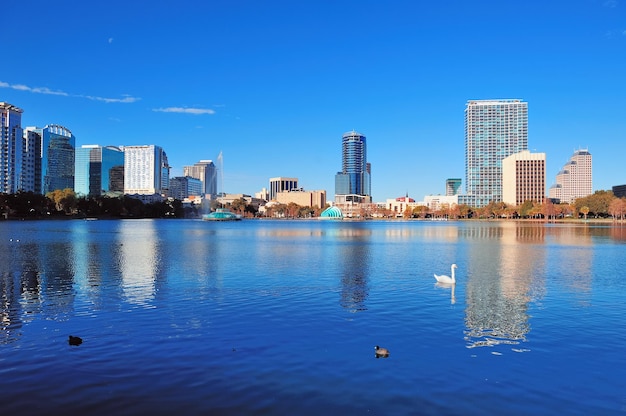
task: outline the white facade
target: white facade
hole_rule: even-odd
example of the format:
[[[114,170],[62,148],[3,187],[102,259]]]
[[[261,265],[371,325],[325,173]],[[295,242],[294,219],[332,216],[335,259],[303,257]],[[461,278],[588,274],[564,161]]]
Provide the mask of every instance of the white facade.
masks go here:
[[[459,194],[455,195],[429,195],[425,196],[423,204],[428,207],[430,211],[437,211],[445,207],[451,207],[455,205],[459,205]]]
[[[520,205],[526,201],[532,201],[541,203],[545,200],[546,178],[546,153],[531,153],[528,149],[506,157],[502,162],[502,202],[511,205]]]
[[[5,102],[0,102],[0,192],[5,193],[16,193],[20,188],[20,182],[22,158],[22,152],[23,148],[22,143],[23,130],[21,126],[21,116],[24,110]]]
[[[124,152],[124,193],[144,195],[161,194],[167,189],[168,185],[163,183],[165,175],[164,171],[169,169],[166,156],[161,147],[153,145],[144,145],[140,146],[126,146],[123,148]]]
[[[566,163],[556,176],[556,183],[552,185],[549,191],[550,198],[556,199],[563,203],[572,203],[577,199],[593,194],[592,185],[592,156],[587,149],[581,149],[574,152],[568,163]]]
[[[272,201],[276,200],[277,194],[280,192],[287,192],[298,188],[298,178],[278,177],[268,179],[270,188],[269,193],[269,200]]]

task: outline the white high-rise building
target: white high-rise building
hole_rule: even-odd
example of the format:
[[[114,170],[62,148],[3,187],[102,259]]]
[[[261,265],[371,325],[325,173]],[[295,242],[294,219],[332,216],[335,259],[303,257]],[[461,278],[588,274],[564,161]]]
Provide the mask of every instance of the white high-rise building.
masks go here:
[[[465,112],[465,146],[466,168],[466,188],[467,194],[473,197],[476,207],[482,207],[487,205],[491,202],[502,202],[502,160],[511,155],[527,149],[528,131],[528,103],[518,99],[505,99],[503,100],[471,100],[467,102]]]
[[[124,146],[124,193],[145,195],[162,194],[167,193],[169,178],[169,167],[166,154],[161,147],[154,145],[142,145],[140,146]]]
[[[551,186],[549,192],[549,197],[563,203],[572,203],[577,199],[593,194],[592,185],[592,156],[587,149],[581,149],[574,152],[570,159],[556,175],[556,183]]]
[[[5,102],[0,102],[0,193],[15,193],[22,188],[20,182],[22,171],[22,150],[23,130],[21,126],[21,117],[23,110],[15,106]]]
[[[506,157],[502,162],[502,202],[512,205],[518,206],[527,201],[531,201],[542,204],[545,198],[546,184],[546,153],[531,153],[528,149]]]

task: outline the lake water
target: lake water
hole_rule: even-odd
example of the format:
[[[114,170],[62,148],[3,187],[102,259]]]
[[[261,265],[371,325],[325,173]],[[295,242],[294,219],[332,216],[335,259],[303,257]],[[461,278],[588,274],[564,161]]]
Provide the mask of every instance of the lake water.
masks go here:
[[[507,222],[349,222],[248,220],[224,223],[189,220],[0,221],[0,415],[86,414],[91,415],[197,415],[318,414],[427,415],[609,415],[626,413],[626,227],[530,224]],[[436,287],[433,273],[450,274],[450,264],[457,263],[455,287]],[[375,344],[390,350],[389,358],[375,358]],[[80,346],[68,345],[69,334],[83,338]]]

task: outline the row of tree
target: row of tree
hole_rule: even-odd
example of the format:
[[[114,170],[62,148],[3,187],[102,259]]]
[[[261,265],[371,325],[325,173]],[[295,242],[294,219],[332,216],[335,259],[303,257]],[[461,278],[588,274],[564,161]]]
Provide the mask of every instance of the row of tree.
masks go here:
[[[184,209],[180,200],[169,200],[146,204],[139,200],[128,196],[114,197],[103,196],[93,197],[77,197],[73,190],[69,189],[56,190],[45,195],[36,194],[32,192],[20,192],[13,194],[0,194],[0,211],[5,219],[12,218],[54,218],[71,216],[86,217],[136,218],[183,218],[194,213]]]
[[[406,210],[403,217],[422,218],[428,217],[456,219],[463,218],[467,219],[472,218],[479,219],[502,218],[512,219],[513,218],[554,220],[560,218],[612,218],[616,220],[626,220],[626,198],[617,198],[612,191],[600,190],[589,196],[575,200],[573,204],[555,204],[548,198],[541,204],[531,201],[526,201],[519,206],[511,205],[501,202],[493,202],[484,207],[478,208],[473,208],[466,205],[460,205],[444,206],[438,210],[431,211],[428,207],[420,206]]]
[[[93,197],[77,197],[73,190],[66,189],[53,191],[44,196],[30,192],[21,192],[13,194],[0,194],[0,211],[4,218],[38,218],[54,216],[104,217],[123,218],[200,218],[199,208],[184,207],[181,201],[175,199],[146,204],[139,200],[128,196],[112,197],[105,196]],[[548,198],[541,204],[529,201],[517,206],[508,205],[502,202],[497,203],[493,202],[482,208],[473,208],[467,205],[444,206],[437,210],[431,210],[425,206],[410,207],[401,215],[405,218],[433,218],[464,219],[517,218],[553,220],[559,218],[612,218],[616,220],[626,220],[626,198],[616,198],[612,191],[596,191],[593,195],[577,199],[573,204],[554,204]],[[286,204],[268,204],[265,208],[265,216],[272,218],[305,218],[318,217],[325,208],[304,206],[293,203]],[[230,210],[246,217],[259,217],[258,209],[242,198],[226,205]],[[372,204],[361,210],[361,218],[381,217],[386,218],[396,217],[396,213],[384,207],[377,206]],[[217,206],[217,202],[213,201],[211,207],[213,211]]]

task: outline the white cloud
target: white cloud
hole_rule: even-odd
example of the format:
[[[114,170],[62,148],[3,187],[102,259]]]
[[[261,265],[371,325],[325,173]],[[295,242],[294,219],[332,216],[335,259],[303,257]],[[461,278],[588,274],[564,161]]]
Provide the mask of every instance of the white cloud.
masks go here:
[[[58,91],[52,90],[46,87],[31,87],[21,84],[11,84],[0,81],[0,88],[8,88],[16,90],[40,94],[70,97],[84,98],[95,101],[99,101],[107,103],[133,103],[141,99],[134,97],[128,95],[121,98],[111,98],[95,96],[81,95],[70,94],[63,91]]]
[[[70,95],[62,91],[53,91],[46,87],[37,87],[33,88],[22,84],[9,84],[5,82],[0,82],[0,87],[7,88],[15,89],[16,90],[29,92],[42,94],[53,95],[66,96]]]
[[[604,6],[609,8],[613,8],[617,7],[619,3],[618,2],[617,0],[608,0],[603,3]]]
[[[182,113],[198,115],[205,114],[215,114],[215,111],[211,109],[192,108],[180,107],[169,107],[165,108],[152,109],[156,112],[175,113]]]
[[[124,96],[124,98],[109,98],[94,96],[80,96],[94,101],[99,101],[107,103],[133,103],[139,100],[141,99],[139,98],[138,98],[130,96]]]
[[[108,42],[110,45],[113,41],[113,38],[111,37],[109,39],[108,37]]]

